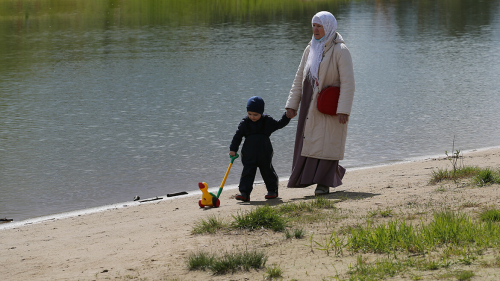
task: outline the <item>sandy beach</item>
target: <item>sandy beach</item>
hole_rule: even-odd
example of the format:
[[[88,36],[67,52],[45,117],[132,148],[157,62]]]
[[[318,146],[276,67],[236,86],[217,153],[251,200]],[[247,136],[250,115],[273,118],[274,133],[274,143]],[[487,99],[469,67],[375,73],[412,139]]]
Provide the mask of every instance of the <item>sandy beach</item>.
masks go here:
[[[198,204],[199,196],[187,196],[170,200],[161,200],[89,214],[4,229],[0,229],[0,280],[239,280],[264,280],[265,269],[244,271],[223,275],[213,275],[208,271],[188,270],[186,261],[188,254],[202,250],[219,253],[248,249],[263,250],[268,257],[267,265],[277,264],[283,270],[282,280],[330,280],[336,275],[343,279],[347,278],[348,266],[356,261],[356,254],[345,251],[341,256],[327,255],[324,251],[311,249],[308,238],[312,235],[320,239],[337,230],[364,222],[368,213],[381,209],[389,209],[405,218],[409,218],[411,214],[428,212],[427,216],[432,216],[432,210],[447,207],[454,210],[462,210],[472,214],[486,207],[500,207],[500,185],[478,187],[471,185],[460,186],[455,183],[429,184],[432,172],[441,169],[451,169],[450,161],[444,157],[423,159],[419,161],[348,171],[343,180],[344,184],[327,196],[343,215],[340,219],[328,219],[303,226],[306,234],[303,239],[285,239],[283,233],[267,230],[249,231],[236,229],[209,234],[195,235],[191,233],[197,222],[212,215],[231,222],[232,216],[266,204],[273,205],[314,199],[314,186],[301,189],[286,189],[286,182],[280,182],[280,199],[264,200],[265,188],[257,184],[251,196],[252,202],[243,203],[233,199],[238,190],[232,189],[222,191],[220,208],[199,209]],[[490,167],[496,170],[500,169],[500,148],[464,152],[463,163],[468,166]],[[500,268],[482,268],[476,275],[477,280],[500,280]],[[423,280],[433,280],[432,274],[423,273]],[[212,187],[220,183],[209,183]]]

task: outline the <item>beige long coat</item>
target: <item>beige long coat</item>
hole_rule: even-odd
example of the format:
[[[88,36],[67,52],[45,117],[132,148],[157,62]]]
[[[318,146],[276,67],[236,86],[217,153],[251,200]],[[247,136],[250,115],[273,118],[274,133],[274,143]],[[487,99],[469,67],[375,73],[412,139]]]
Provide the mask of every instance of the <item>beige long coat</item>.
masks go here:
[[[309,108],[305,126],[304,125],[302,156],[330,160],[343,160],[344,154],[348,123],[344,124],[340,124],[337,116],[332,116],[324,114],[318,111],[317,106],[317,101],[320,90],[330,86],[335,86],[340,87],[340,94],[337,112],[350,115],[352,106],[355,89],[355,85],[352,59],[349,51],[339,33],[336,33],[325,45],[324,56],[319,67],[319,87],[316,87],[312,96],[312,101]],[[291,89],[289,95],[285,108],[289,108],[298,110],[302,97],[302,86],[307,74],[304,69],[308,57],[310,45],[308,45],[304,52]]]

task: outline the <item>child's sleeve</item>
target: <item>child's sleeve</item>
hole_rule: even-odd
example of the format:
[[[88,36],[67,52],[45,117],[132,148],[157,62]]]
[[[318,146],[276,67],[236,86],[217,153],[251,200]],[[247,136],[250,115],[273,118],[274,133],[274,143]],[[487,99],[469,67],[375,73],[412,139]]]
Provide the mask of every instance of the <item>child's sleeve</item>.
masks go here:
[[[282,116],[280,120],[276,121],[277,120],[272,119],[274,124],[273,132],[277,130],[281,129],[287,125],[288,125],[291,119],[286,116],[286,111]]]
[[[237,152],[242,141],[245,131],[245,120],[243,119],[240,123],[236,132],[234,136],[230,145],[230,151],[232,151]]]

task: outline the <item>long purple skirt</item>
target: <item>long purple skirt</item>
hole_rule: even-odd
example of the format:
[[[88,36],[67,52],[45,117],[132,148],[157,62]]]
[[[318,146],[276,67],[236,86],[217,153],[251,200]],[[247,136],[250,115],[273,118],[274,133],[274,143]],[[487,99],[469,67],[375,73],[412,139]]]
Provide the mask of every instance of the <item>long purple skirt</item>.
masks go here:
[[[299,117],[296,134],[294,151],[292,171],[287,187],[293,188],[302,187],[306,187],[315,184],[322,184],[331,187],[336,187],[342,185],[342,179],[346,170],[340,165],[338,160],[325,160],[301,156],[301,153],[303,145],[303,133],[305,121],[307,117],[309,107],[312,99],[313,89],[308,79],[305,79],[303,85],[303,93],[299,113]]]

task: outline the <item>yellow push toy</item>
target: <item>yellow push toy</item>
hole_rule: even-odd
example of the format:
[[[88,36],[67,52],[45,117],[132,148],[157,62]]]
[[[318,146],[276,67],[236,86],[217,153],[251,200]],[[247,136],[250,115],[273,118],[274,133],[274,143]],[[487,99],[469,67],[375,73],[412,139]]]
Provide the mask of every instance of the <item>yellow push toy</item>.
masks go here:
[[[234,161],[234,160],[238,158],[240,156],[237,154],[234,156],[230,156],[231,160],[231,161],[225,175],[220,187],[217,196],[212,193],[208,192],[208,187],[207,183],[203,182],[199,182],[199,187],[202,192],[202,198],[203,199],[199,200],[199,204],[200,208],[209,207],[214,207],[216,208],[220,206],[220,202],[219,198],[228,175]]]

